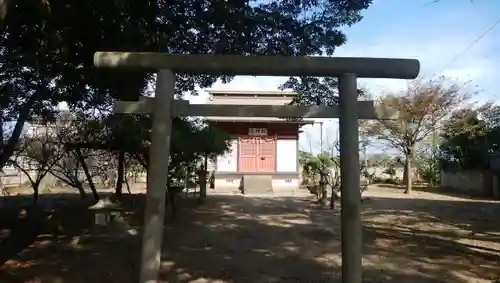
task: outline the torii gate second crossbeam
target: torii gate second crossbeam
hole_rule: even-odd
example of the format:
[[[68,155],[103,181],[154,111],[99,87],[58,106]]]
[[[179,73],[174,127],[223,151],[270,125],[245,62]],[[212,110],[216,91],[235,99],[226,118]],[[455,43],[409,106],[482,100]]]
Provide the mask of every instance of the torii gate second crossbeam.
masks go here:
[[[379,118],[371,108],[362,102],[357,103],[357,78],[386,78],[413,79],[418,76],[420,65],[418,60],[406,59],[326,57],[270,56],[204,55],[113,52],[97,52],[94,56],[94,66],[106,68],[129,68],[158,71],[154,103],[147,102],[127,103],[117,103],[117,111],[129,113],[152,113],[153,120],[149,167],[147,179],[147,192],[145,218],[141,260],[140,283],[150,283],[157,282],[160,268],[165,206],[165,191],[167,184],[167,175],[165,171],[169,164],[171,125],[173,110],[173,100],[175,73],[190,74],[273,76],[304,76],[339,77],[339,108],[324,107],[305,109],[298,106],[281,106],[274,108],[240,106],[245,116],[252,113],[269,117],[278,116],[277,112],[294,117],[300,116],[319,117],[317,112],[324,116],[339,117],[340,144],[341,202],[342,283],[362,283],[362,237],[360,190],[360,173],[358,143],[358,118]],[[210,113],[220,116],[228,109],[221,106],[215,110],[192,105],[191,111],[175,113],[179,115],[188,115],[199,116]],[[235,104],[227,107],[237,110]],[[144,103],[150,106],[139,106]]]

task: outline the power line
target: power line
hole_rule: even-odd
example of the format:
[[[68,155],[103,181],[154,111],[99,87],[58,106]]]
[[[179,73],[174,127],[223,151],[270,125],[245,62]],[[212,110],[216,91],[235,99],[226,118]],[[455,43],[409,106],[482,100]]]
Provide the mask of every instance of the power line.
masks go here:
[[[426,7],[427,6],[441,2],[441,0],[431,0],[433,1],[429,1],[423,4],[425,5],[422,6]]]
[[[474,46],[481,40],[498,25],[500,24],[500,18],[481,34],[473,41],[463,50],[459,53],[447,64],[436,74],[440,74],[451,65],[455,63],[458,60]]]
[[[424,4],[423,6],[425,7],[430,5],[439,3],[443,0],[432,0],[430,1],[429,1],[425,3]],[[473,1],[475,0],[470,0],[471,3],[475,2]]]

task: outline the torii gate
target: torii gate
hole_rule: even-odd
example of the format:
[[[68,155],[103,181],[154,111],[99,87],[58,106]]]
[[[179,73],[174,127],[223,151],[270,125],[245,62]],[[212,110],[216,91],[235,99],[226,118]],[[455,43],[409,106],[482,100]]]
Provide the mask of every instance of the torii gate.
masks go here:
[[[130,68],[154,71],[158,72],[155,94],[155,98],[142,99],[138,102],[116,102],[115,113],[152,114],[153,118],[149,169],[147,179],[147,192],[145,214],[145,225],[142,246],[140,283],[152,283],[158,281],[160,267],[165,205],[165,190],[167,186],[167,175],[165,170],[169,164],[171,126],[172,116],[231,116],[278,117],[339,118],[340,144],[341,200],[342,283],[362,283],[362,233],[360,191],[360,173],[358,143],[358,119],[366,119],[389,118],[377,115],[372,101],[357,101],[357,78],[380,78],[413,79],[418,76],[420,68],[419,60],[409,59],[327,57],[270,56],[208,55],[114,52],[96,52],[94,56],[94,66],[105,68]],[[300,76],[339,77],[339,107],[321,106],[310,107],[291,105],[282,106],[242,105],[191,105],[186,101],[174,101],[173,96],[174,91],[175,73],[190,74],[272,76]]]

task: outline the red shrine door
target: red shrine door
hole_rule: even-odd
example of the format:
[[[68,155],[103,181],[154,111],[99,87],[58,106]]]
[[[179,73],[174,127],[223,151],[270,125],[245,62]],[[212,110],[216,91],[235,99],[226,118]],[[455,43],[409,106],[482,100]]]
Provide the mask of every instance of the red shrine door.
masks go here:
[[[276,158],[276,139],[272,137],[256,137],[248,136],[246,137],[241,137],[239,141],[239,165],[238,172],[275,172]]]

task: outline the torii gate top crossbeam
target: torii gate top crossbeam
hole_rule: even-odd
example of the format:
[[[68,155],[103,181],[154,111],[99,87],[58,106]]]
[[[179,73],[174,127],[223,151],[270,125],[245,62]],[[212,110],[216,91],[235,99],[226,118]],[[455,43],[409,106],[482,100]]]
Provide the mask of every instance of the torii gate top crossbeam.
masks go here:
[[[301,76],[334,77],[349,73],[354,74],[360,78],[379,78],[412,79],[417,78],[420,68],[420,62],[415,59],[365,58],[334,57],[282,56],[250,56],[228,55],[205,55],[156,53],[136,52],[95,52],[94,57],[94,66],[104,68],[130,68],[154,71],[164,69],[169,69],[176,73],[223,75],[281,76]]]

